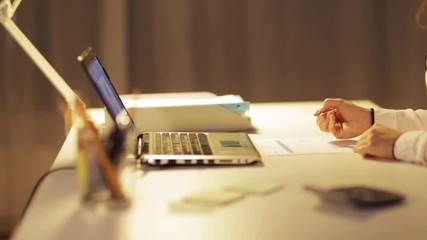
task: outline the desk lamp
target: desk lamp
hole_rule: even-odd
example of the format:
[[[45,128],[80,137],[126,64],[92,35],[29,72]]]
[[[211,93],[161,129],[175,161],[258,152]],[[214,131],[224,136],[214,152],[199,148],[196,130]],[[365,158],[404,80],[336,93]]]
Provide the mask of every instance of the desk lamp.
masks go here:
[[[45,75],[49,81],[53,84],[57,91],[60,93],[67,103],[70,109],[73,110],[77,102],[83,105],[85,105],[66,82],[56,71],[43,56],[38,50],[12,20],[14,14],[22,0],[14,0],[13,2],[10,0],[0,0],[0,22],[20,46],[24,51]]]

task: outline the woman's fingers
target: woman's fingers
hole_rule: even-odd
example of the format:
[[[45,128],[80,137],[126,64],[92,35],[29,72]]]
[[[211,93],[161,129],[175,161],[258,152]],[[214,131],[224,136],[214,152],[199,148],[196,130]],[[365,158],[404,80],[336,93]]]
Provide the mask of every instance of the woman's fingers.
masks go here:
[[[339,137],[339,133],[341,132],[342,128],[342,124],[338,122],[337,121],[336,113],[334,109],[325,113],[321,113],[317,118],[317,124],[320,129],[325,132],[328,132],[332,134],[337,137]]]
[[[332,111],[328,112],[326,118],[328,118],[328,130],[331,134],[335,135],[336,131],[336,121],[335,114],[331,113],[333,112]]]
[[[368,153],[369,144],[367,138],[362,134],[354,147],[353,151],[362,155],[367,155]]]
[[[320,130],[327,132],[328,132],[329,119],[326,117],[327,113],[322,113],[317,116],[317,124]]]

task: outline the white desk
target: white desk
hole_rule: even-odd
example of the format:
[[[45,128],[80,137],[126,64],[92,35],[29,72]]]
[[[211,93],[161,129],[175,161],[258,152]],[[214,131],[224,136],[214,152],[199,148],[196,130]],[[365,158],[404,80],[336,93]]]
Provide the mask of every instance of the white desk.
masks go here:
[[[66,171],[54,173],[45,180],[38,190],[21,223],[14,232],[13,239],[269,239],[427,239],[427,168],[406,164],[367,160],[354,153],[341,153],[339,154],[325,154],[270,157],[263,155],[263,164],[259,166],[225,167],[190,169],[172,169],[152,171],[135,179],[133,203],[129,209],[96,214],[81,206],[76,186],[75,171]],[[251,135],[252,138],[298,136],[319,136],[323,134],[317,128],[312,114],[322,104],[319,102],[296,103],[285,103],[251,104],[252,121],[260,130],[260,134]],[[271,179],[281,182],[285,188],[265,196],[248,196],[234,203],[221,207],[210,213],[177,213],[169,211],[169,204],[197,190],[223,186],[242,179]],[[397,191],[406,195],[407,199],[403,205],[376,210],[358,211],[347,208],[330,208],[322,204],[318,197],[302,188],[307,183],[314,183],[327,187],[361,184]],[[75,153],[71,145],[74,135],[70,133],[52,168],[73,164]],[[358,102],[368,106],[374,105],[368,101]]]

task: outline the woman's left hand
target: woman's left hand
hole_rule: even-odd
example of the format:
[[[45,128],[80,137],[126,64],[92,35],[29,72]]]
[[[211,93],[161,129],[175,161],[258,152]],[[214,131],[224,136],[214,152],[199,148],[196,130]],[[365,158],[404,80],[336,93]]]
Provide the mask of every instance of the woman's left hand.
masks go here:
[[[361,134],[359,139],[353,150],[355,152],[360,154],[364,156],[371,156],[390,159],[395,159],[393,152],[394,144],[395,142],[402,133],[394,129],[378,124],[374,124],[374,125],[362,134]]]

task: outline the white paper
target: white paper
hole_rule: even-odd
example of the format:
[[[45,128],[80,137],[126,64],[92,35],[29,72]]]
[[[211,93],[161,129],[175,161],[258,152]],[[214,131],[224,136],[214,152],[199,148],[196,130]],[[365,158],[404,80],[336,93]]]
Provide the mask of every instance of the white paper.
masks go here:
[[[173,106],[180,106],[197,105],[216,104],[239,103],[244,102],[240,95],[223,95],[221,96],[210,97],[202,98],[150,98],[130,99],[126,99],[126,98],[122,100],[125,106],[130,107],[150,107]]]
[[[340,153],[351,152],[356,143],[356,139],[349,139],[343,140],[328,136],[323,136],[321,137],[295,137],[277,138],[253,139],[254,143],[265,153],[270,156],[284,155],[303,154],[335,153]]]

